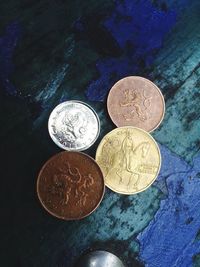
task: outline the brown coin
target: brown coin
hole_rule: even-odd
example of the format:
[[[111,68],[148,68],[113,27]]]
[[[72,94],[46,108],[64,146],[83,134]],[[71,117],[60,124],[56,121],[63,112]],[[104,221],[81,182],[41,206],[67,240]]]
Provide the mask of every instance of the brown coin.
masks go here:
[[[108,96],[107,102],[108,112],[112,120],[117,127],[128,126],[134,126],[145,130],[146,131],[150,132],[154,130],[159,126],[163,119],[165,111],[165,103],[164,98],[160,90],[154,83],[149,80],[142,77],[136,76],[132,76],[121,79],[117,82],[111,89]]]
[[[94,159],[83,153],[79,152],[69,152],[65,151],[57,154],[47,161],[42,168],[39,174],[37,182],[37,191],[39,199],[44,208],[52,215],[58,218],[68,220],[75,220],[83,218],[91,214],[98,206],[102,200],[105,188],[103,176],[99,166],[97,164]]]

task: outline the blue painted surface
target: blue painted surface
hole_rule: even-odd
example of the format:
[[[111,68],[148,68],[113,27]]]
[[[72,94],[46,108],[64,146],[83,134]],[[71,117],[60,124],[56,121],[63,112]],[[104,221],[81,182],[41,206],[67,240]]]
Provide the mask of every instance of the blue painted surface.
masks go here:
[[[125,76],[136,75],[144,72],[144,69],[149,67],[153,62],[158,51],[162,46],[165,37],[176,23],[176,13],[172,10],[162,10],[158,7],[155,7],[149,0],[133,1],[124,0],[126,1],[116,1],[116,7],[110,17],[103,22],[104,27],[109,31],[114,38],[117,44],[123,52],[122,56],[101,59],[96,63],[96,67],[98,70],[99,78],[91,83],[87,89],[86,94],[89,100],[98,101],[104,101],[108,92],[114,83]]]
[[[8,94],[12,95],[16,95],[17,94],[17,90],[13,84],[10,80],[10,77],[14,70],[13,57],[16,46],[21,36],[21,28],[19,23],[18,22],[14,22],[12,23],[6,27],[4,35],[0,38],[0,84],[3,90],[5,90]]]
[[[12,3],[8,8],[2,3],[2,9],[6,10],[10,16],[4,24],[9,25],[1,29],[0,44],[0,84],[5,93],[0,100],[0,111],[3,128],[1,134],[3,139],[2,150],[3,159],[2,190],[1,194],[6,200],[3,229],[9,228],[8,235],[2,235],[2,243],[5,250],[3,266],[23,266],[71,267],[78,256],[86,250],[96,248],[107,249],[119,255],[128,266],[171,267],[191,267],[194,263],[196,267],[200,266],[197,254],[200,254],[199,233],[200,226],[199,199],[200,188],[199,121],[199,79],[200,71],[199,26],[198,1],[179,0],[157,1],[144,0],[104,1],[79,1],[79,10],[72,1],[67,5],[63,2],[33,2],[28,4],[22,0],[20,4]],[[77,99],[84,100],[95,108],[101,119],[101,137],[114,127],[106,114],[105,97],[113,83],[124,76],[135,74],[153,78],[165,94],[167,105],[165,120],[154,136],[160,143],[163,160],[161,173],[154,185],[144,192],[133,196],[122,196],[107,190],[103,201],[97,211],[84,220],[76,222],[62,222],[54,219],[43,211],[36,197],[35,184],[37,174],[43,163],[52,155],[59,151],[51,141],[47,132],[47,122],[50,111],[57,104],[68,99]],[[99,140],[89,153],[93,156]],[[8,256],[7,251],[12,251],[13,258]],[[17,19],[20,23],[11,23]],[[103,6],[108,4],[108,10]]]
[[[162,155],[163,161],[161,173],[157,183],[165,183],[167,190],[167,194],[165,199],[161,201],[159,209],[153,219],[143,232],[140,233],[137,238],[140,244],[139,257],[145,264],[145,266],[153,267],[162,266],[168,266],[173,267],[178,266],[185,267],[192,266],[193,256],[200,252],[200,242],[196,240],[197,234],[200,227],[200,211],[199,213],[200,201],[199,196],[200,180],[199,176],[200,170],[200,155],[194,159],[193,166],[188,165],[186,162],[170,152],[170,151],[163,147],[162,150]]]

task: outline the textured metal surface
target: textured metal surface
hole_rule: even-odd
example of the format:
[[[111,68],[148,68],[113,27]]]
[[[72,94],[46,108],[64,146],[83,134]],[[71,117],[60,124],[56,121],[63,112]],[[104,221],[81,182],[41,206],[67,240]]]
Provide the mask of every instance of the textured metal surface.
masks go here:
[[[100,251],[94,251],[87,254],[81,257],[79,261],[75,267],[125,267],[125,266],[119,258],[115,255],[109,252],[105,251],[102,251],[98,250]]]
[[[165,111],[165,103],[164,98],[159,88],[155,84],[148,80],[142,77],[134,76],[129,76],[131,77],[126,77],[114,84],[109,93],[107,101],[107,105],[109,114],[112,120],[118,127],[127,126],[132,126],[140,128],[150,132],[156,129],[161,123],[164,117]]]
[[[96,160],[103,172],[105,180],[105,184],[114,191],[123,194],[135,194],[146,190],[156,179],[159,173],[161,165],[161,157],[159,148],[156,142],[151,135],[141,129],[129,126],[125,127],[120,127],[109,132],[102,140],[97,149],[96,156]]]
[[[93,159],[84,153],[76,152],[62,152],[57,154],[47,161],[39,173],[37,184],[37,191],[39,199],[44,208],[52,215],[61,219],[68,220],[75,220],[83,218],[89,215],[99,206],[104,194],[104,180],[103,175],[99,167]]]
[[[100,124],[98,116],[94,110],[85,103],[78,101],[73,100],[67,101],[62,103],[55,107],[51,114],[49,118],[48,125],[49,133],[52,139],[57,145],[63,149],[67,150],[71,150],[78,151],[85,150],[91,146],[95,142],[98,137],[100,129]]]

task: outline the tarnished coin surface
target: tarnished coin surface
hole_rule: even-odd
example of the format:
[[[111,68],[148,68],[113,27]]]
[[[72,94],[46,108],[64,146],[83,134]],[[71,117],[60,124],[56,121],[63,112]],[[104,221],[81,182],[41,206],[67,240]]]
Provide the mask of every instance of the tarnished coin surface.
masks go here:
[[[156,142],[150,134],[141,129],[128,126],[130,127],[123,127],[117,128],[108,133],[102,140],[99,145],[96,154],[96,160],[100,167],[104,175],[105,183],[110,189],[118,193],[125,194],[134,194],[146,190],[155,180],[159,173],[161,162],[161,157],[159,148]]]
[[[70,151],[80,151],[84,150],[88,148],[95,142],[98,137],[100,129],[100,124],[98,116],[94,110],[86,104],[82,102],[73,100],[71,101],[67,101],[62,103],[55,107],[50,115],[48,123],[48,127],[49,133],[52,139],[57,145],[63,149]]]
[[[128,126],[132,126],[140,128],[146,131],[150,132],[154,130],[159,126],[163,119],[165,111],[165,103],[164,98],[160,90],[154,83],[149,80],[142,77],[136,76],[129,76],[118,81],[111,89],[108,96],[107,103],[108,112],[113,122],[117,127]]]
[[[100,168],[97,164],[94,159],[83,153],[79,152],[66,151],[57,154],[47,161],[42,168],[39,174],[37,182],[37,191],[38,197],[42,205],[49,213],[58,218],[68,220],[75,220],[83,218],[92,213],[99,205],[103,197],[105,185],[104,184],[104,180],[102,172]]]

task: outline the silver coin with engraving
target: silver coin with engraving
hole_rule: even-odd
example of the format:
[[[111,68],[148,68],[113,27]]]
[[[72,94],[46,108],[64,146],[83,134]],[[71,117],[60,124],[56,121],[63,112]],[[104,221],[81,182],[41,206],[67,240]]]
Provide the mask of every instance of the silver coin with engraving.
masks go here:
[[[91,146],[95,142],[98,137],[100,129],[100,122],[98,116],[94,110],[88,105],[80,101],[73,100],[67,101],[62,103],[55,107],[50,115],[48,123],[48,127],[49,133],[53,141],[61,148],[65,150],[72,151],[81,151],[85,150]]]

